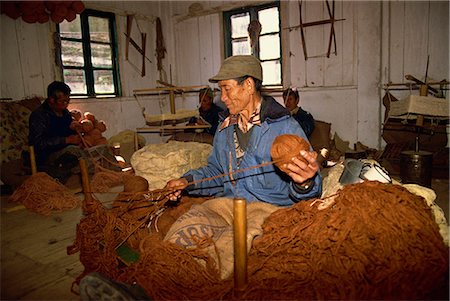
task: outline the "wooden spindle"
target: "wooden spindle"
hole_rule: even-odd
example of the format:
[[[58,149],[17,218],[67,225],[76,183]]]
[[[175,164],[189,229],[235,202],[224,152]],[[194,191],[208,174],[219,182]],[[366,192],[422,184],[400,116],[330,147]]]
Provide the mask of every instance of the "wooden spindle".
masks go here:
[[[34,146],[29,146],[30,158],[31,169],[32,175],[36,174],[37,172],[37,168],[35,155]]]
[[[139,143],[138,134],[136,131],[134,134],[134,149],[135,151],[139,150]]]
[[[234,288],[236,297],[239,297],[245,290],[247,286],[247,218],[246,199],[235,199],[233,207],[234,215]]]
[[[86,162],[84,159],[79,159],[80,169],[81,171],[82,185],[84,196],[85,197],[82,205],[82,209],[84,214],[88,214],[92,212],[94,204],[95,206],[98,201],[97,201],[93,198],[92,193],[91,187],[90,186],[88,170]]]

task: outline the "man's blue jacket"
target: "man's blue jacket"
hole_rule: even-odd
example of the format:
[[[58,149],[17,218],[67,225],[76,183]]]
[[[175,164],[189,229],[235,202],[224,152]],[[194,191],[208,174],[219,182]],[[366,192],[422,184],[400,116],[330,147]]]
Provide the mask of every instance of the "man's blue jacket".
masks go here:
[[[271,164],[267,166],[252,169],[229,176],[225,176],[191,185],[187,189],[191,194],[212,195],[219,197],[244,198],[248,201],[261,201],[281,206],[289,206],[299,201],[320,196],[322,188],[322,179],[319,173],[315,176],[313,189],[307,193],[298,193],[294,188],[290,177]],[[289,111],[269,96],[263,96],[261,106],[261,125],[253,127],[245,154],[241,160],[239,169],[244,169],[267,162],[272,161],[270,152],[273,141],[278,136],[284,134],[295,134],[307,140],[306,135],[296,120],[291,117]],[[234,140],[234,125],[220,130],[220,125],[215,135],[212,149],[207,165],[198,169],[188,171],[183,177],[194,181],[215,176],[220,174],[229,173],[238,169],[237,164]],[[221,117],[221,123],[229,114],[228,109]]]

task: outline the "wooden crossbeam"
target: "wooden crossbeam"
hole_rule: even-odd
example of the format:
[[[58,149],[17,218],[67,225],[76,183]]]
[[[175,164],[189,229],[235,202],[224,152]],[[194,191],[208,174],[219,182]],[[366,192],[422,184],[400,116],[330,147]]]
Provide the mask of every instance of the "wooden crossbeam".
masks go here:
[[[144,77],[146,73],[145,64],[145,60],[147,59],[151,64],[151,60],[146,56],[146,38],[147,34],[141,32],[141,46],[139,46],[135,40],[131,37],[132,23],[133,23],[134,15],[127,15],[127,31],[123,34],[127,37],[126,38],[125,58],[128,62],[129,58],[129,47],[130,43],[142,56],[142,59],[141,76]]]
[[[335,0],[332,1],[332,7],[331,9],[328,0],[325,0],[329,16],[329,19],[315,21],[303,23],[302,16],[302,4],[303,0],[298,1],[299,10],[299,14],[300,24],[295,26],[288,27],[282,28],[291,31],[300,28],[300,32],[302,44],[302,47],[305,59],[306,61],[308,58],[307,51],[305,34],[304,32],[304,28],[314,26],[327,24],[331,24],[329,43],[328,44],[327,57],[329,57],[331,52],[331,45],[334,40],[334,53],[337,54],[336,38],[334,24],[336,22],[346,20],[344,19],[335,19]]]

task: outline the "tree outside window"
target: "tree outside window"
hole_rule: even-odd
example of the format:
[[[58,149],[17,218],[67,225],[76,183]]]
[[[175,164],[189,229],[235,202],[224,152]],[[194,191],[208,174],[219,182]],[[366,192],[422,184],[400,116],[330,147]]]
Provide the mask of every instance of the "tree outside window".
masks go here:
[[[60,55],[62,64],[64,82],[70,86],[72,91],[71,95],[78,96],[97,97],[120,96],[117,57],[117,49],[115,29],[115,19],[114,14],[90,10],[85,10],[82,14],[78,15],[74,21],[70,22],[64,21],[58,25],[58,30],[61,42],[61,51]]]
[[[252,54],[258,58],[261,62],[263,70],[263,84],[266,86],[278,86],[282,85],[281,52],[281,38],[279,8],[279,2],[267,4],[260,6],[248,7],[226,12],[224,13],[225,31],[225,56],[228,57],[234,55],[245,55]],[[261,27],[259,38],[252,49],[250,45],[250,41],[248,29],[251,21],[252,25],[260,23]]]

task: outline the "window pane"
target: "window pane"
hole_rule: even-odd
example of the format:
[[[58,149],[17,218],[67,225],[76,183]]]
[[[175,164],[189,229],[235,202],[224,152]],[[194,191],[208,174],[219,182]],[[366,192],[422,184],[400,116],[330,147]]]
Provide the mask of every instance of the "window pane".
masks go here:
[[[266,85],[272,85],[281,84],[281,66],[280,61],[268,61],[266,62],[262,62],[263,76],[263,84]]]
[[[109,29],[108,23],[109,25],[109,20],[104,18],[94,17],[91,16],[88,18],[89,22],[90,39],[93,41],[108,42],[109,44],[110,40]]]
[[[276,59],[281,57],[280,52],[280,46],[279,35],[278,34],[274,35],[260,36],[260,60]]]
[[[112,56],[111,49],[109,45],[105,45],[92,43],[91,44],[92,63],[94,67],[112,67]]]
[[[279,15],[277,6],[269,9],[262,10],[258,12],[258,17],[262,27],[261,34],[264,34],[270,32],[279,32]]]
[[[76,94],[87,94],[85,75],[83,70],[65,69],[64,70],[64,81],[71,89],[71,93]]]
[[[79,15],[76,15],[76,19],[71,22],[69,22],[65,20],[59,24],[60,36],[63,38],[75,38],[80,39],[82,38],[81,31],[80,19]]]
[[[111,70],[97,70],[95,71],[94,72],[94,85],[95,93],[109,93],[113,94],[114,92],[113,71]]]
[[[248,40],[244,40],[242,41],[232,41],[232,55],[247,55],[251,54],[250,47]]]
[[[77,66],[81,67],[84,66],[84,59],[83,54],[82,43],[80,42],[74,42],[63,40],[61,42],[61,55],[62,61],[64,66]]]
[[[248,35],[247,30],[248,25],[250,22],[250,17],[249,13],[242,13],[244,14],[239,14],[231,16],[231,36],[232,38],[245,37]]]

